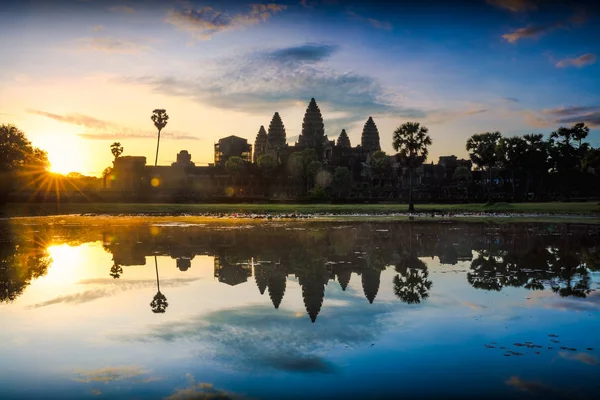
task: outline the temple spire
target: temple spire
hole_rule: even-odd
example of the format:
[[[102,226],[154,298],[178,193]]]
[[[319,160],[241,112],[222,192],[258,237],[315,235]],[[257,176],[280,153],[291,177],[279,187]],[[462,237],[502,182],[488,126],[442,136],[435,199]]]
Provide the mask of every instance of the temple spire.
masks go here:
[[[323,119],[319,108],[314,98],[311,99],[305,114],[302,126],[302,131],[298,143],[300,147],[320,149],[323,145],[323,143],[326,139],[325,135]],[[318,155],[319,151],[317,151]]]
[[[261,126],[255,140],[254,148],[253,161],[255,164],[260,156],[266,153],[267,147],[268,136],[264,126]]]
[[[273,149],[281,148],[285,147],[286,143],[286,132],[281,118],[278,112],[275,112],[269,126],[267,138],[267,144],[268,148]]]
[[[350,148],[351,146],[350,140],[344,128],[342,130],[337,140],[337,146],[343,148]]]
[[[361,145],[363,149],[369,152],[379,151],[381,150],[379,133],[374,121],[371,115],[364,126],[361,138]]]

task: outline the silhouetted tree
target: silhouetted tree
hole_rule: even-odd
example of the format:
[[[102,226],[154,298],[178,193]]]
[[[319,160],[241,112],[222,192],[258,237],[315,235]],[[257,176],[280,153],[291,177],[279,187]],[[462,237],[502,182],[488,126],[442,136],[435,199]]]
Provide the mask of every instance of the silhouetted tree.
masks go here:
[[[586,138],[589,132],[589,128],[583,123],[577,123],[570,128],[564,127],[560,127],[550,135],[550,152],[554,167],[563,181],[565,197],[570,198],[569,176],[576,172],[581,166],[582,159],[589,145],[581,141]]]
[[[168,306],[167,297],[163,294],[162,294],[160,290],[159,277],[157,261],[157,257],[154,255],[155,260],[155,264],[157,283],[157,292],[150,304],[151,308],[154,313],[165,313]]]
[[[237,156],[233,156],[228,158],[225,164],[225,168],[228,173],[232,176],[234,181],[234,185],[237,185],[239,177],[243,174],[246,169],[246,163],[241,157]]]
[[[154,109],[151,118],[158,132],[157,141],[157,146],[155,162],[155,166],[157,166],[158,153],[159,153],[160,134],[162,130],[167,124],[169,117],[167,114],[165,109]]]
[[[526,145],[525,153],[523,159],[523,166],[527,172],[526,193],[526,199],[529,196],[531,180],[538,176],[540,183],[548,169],[548,142],[544,141],[542,134],[527,134],[522,137],[525,141]],[[538,184],[535,191],[537,197],[539,190],[539,185]]]
[[[421,165],[426,161],[428,154],[428,147],[433,143],[428,133],[428,128],[424,126],[420,126],[419,122],[407,122],[395,129],[393,136],[393,149],[398,152],[399,160],[403,166],[407,167],[409,174],[408,178],[409,182],[409,204],[408,211],[413,213],[414,207],[412,192],[412,176],[414,169]]]
[[[378,183],[378,187],[381,188],[382,182],[385,177],[391,175],[392,169],[392,165],[390,160],[386,153],[382,151],[374,151],[369,158],[369,164],[370,178],[376,178]]]
[[[353,178],[351,173],[349,169],[345,167],[337,167],[334,173],[332,180],[332,187],[334,192],[336,196],[343,198],[348,196],[348,194],[352,187]]]
[[[115,262],[113,265],[110,270],[110,276],[116,279],[120,278],[120,277],[123,272],[123,271],[122,267]]]
[[[400,261],[396,264],[395,269],[398,274],[393,278],[394,288],[395,295],[402,301],[408,304],[417,304],[429,297],[429,291],[432,287],[432,283],[428,278],[429,276],[426,264],[413,255],[407,255],[402,257]]]
[[[510,172],[511,176],[512,195],[512,199],[516,200],[516,176],[517,172],[523,169],[527,150],[527,142],[522,138],[518,136],[507,138],[501,138],[498,144],[497,150],[498,154],[498,160],[501,166]]]
[[[110,176],[112,172],[112,168],[111,167],[107,167],[103,170],[102,174],[103,184],[103,188],[106,189],[106,181],[108,177],[109,176]]]
[[[111,148],[111,152],[114,157],[115,161],[123,152],[123,148],[119,142],[115,142],[110,146]]]
[[[489,184],[488,189],[488,201],[491,201],[492,176],[492,169],[497,164],[498,160],[497,146],[502,136],[500,132],[486,132],[472,135],[466,142],[466,149],[469,153],[471,161],[481,169],[487,168]]]
[[[37,185],[41,175],[45,174],[49,163],[46,152],[37,148],[32,146],[24,133],[15,126],[10,124],[2,124],[0,127],[0,204],[4,203],[7,199],[9,194],[17,183],[27,183],[32,182]]]

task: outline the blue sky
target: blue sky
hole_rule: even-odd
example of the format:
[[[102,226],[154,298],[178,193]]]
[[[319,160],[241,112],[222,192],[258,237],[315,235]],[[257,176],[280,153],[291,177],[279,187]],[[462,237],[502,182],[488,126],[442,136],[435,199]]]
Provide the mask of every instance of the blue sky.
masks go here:
[[[14,123],[27,133],[35,145],[48,150],[54,169],[64,173],[74,170],[97,175],[111,162],[109,144],[118,139],[128,155],[154,156],[155,134],[149,118],[153,108],[166,108],[171,115],[158,163],[172,163],[178,150],[188,149],[197,165],[212,162],[212,142],[234,133],[253,142],[260,125],[267,126],[275,110],[281,114],[290,144],[300,132],[303,114],[311,97],[315,97],[325,117],[326,134],[332,139],[345,127],[353,144],[358,144],[363,124],[371,114],[379,128],[383,149],[392,154],[391,137],[395,127],[406,121],[418,121],[428,126],[434,142],[430,152],[430,162],[447,153],[465,157],[464,141],[473,133],[498,130],[507,136],[534,132],[549,133],[558,126],[583,121],[591,127],[590,142],[599,147],[600,103],[600,37],[599,6],[593,1],[509,0],[363,2],[324,0],[288,1],[268,3],[232,2],[63,0],[5,3],[0,14],[0,107],[1,123]],[[66,154],[78,154],[67,161]]]

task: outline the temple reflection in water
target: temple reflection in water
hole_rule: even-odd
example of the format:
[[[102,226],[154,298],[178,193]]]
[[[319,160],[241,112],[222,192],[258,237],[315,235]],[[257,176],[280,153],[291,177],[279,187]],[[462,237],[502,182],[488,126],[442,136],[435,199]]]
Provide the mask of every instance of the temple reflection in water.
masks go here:
[[[600,263],[599,233],[597,228],[583,225],[514,224],[510,225],[494,225],[474,223],[308,223],[280,223],[243,225],[238,223],[185,225],[144,223],[112,225],[108,223],[94,226],[53,225],[33,228],[21,225],[2,225],[0,284],[1,301],[10,302],[19,296],[30,281],[44,274],[50,263],[46,250],[49,243],[67,243],[78,244],[102,240],[104,249],[112,255],[113,263],[107,266],[107,275],[117,279],[127,274],[128,267],[148,264],[156,269],[157,291],[152,307],[154,312],[165,312],[168,304],[165,294],[160,291],[160,270],[167,268],[177,268],[183,273],[193,268],[192,261],[197,255],[214,257],[214,278],[222,283],[233,286],[253,280],[262,296],[268,296],[274,308],[279,308],[289,284],[299,284],[307,314],[314,323],[323,305],[326,285],[335,280],[345,292],[350,280],[359,280],[366,300],[370,303],[375,302],[382,282],[382,272],[389,267],[394,269],[392,285],[396,297],[407,304],[416,304],[426,300],[434,283],[429,270],[432,264],[446,266],[459,264],[466,272],[466,279],[473,288],[497,292],[505,287],[519,287],[529,290],[549,289],[561,296],[585,297],[592,291],[590,273],[598,270]],[[173,259],[173,264],[165,265],[164,256]]]

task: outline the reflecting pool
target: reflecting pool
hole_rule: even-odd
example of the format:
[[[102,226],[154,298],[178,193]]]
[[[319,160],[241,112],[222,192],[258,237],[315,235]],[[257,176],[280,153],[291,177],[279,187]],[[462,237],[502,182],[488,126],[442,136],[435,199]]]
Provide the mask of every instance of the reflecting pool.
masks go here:
[[[596,398],[600,383],[600,227],[581,224],[504,224],[445,222],[277,222],[211,221],[129,218],[51,218],[0,220],[0,398],[58,398],[255,399],[520,398]]]

